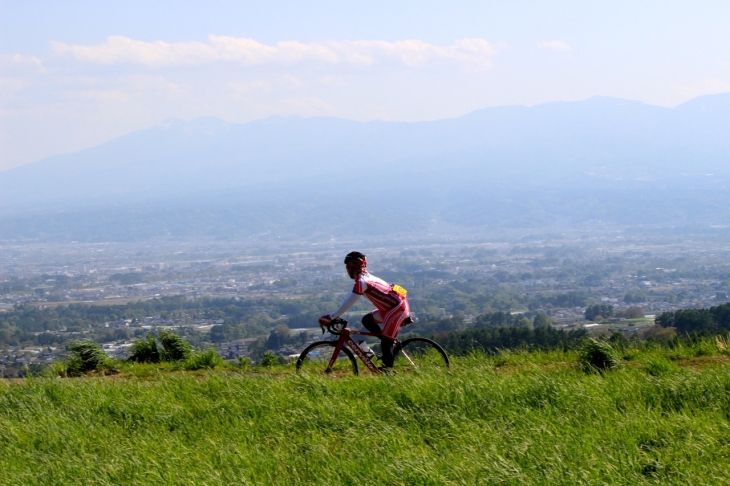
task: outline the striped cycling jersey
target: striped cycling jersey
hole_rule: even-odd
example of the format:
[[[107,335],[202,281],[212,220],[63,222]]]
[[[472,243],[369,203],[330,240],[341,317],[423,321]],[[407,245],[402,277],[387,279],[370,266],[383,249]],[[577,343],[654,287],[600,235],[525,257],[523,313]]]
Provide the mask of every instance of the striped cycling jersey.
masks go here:
[[[356,280],[352,292],[358,295],[364,295],[378,310],[386,312],[396,307],[401,304],[402,300],[392,289],[392,286],[383,280],[368,273],[364,272],[359,275]]]

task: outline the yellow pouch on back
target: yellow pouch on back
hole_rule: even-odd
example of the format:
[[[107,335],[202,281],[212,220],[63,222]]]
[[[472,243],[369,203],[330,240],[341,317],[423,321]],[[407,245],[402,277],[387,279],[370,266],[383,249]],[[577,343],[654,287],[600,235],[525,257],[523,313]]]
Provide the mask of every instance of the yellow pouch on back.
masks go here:
[[[394,285],[392,289],[395,292],[402,297],[405,297],[407,294],[407,290],[399,285]]]

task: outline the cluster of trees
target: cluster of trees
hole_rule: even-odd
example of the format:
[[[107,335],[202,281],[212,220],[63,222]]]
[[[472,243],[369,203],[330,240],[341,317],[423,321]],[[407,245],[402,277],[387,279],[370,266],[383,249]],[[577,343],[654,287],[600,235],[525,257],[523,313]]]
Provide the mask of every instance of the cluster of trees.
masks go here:
[[[57,345],[69,338],[65,335],[35,334],[48,330],[92,331],[90,337],[100,342],[129,337],[100,327],[105,322],[120,319],[138,319],[158,315],[165,319],[182,314],[194,319],[224,320],[223,325],[214,327],[210,335],[210,341],[219,342],[268,334],[275,326],[284,324],[291,328],[310,327],[316,322],[317,317],[336,308],[340,302],[336,292],[344,289],[332,282],[321,295],[292,299],[265,298],[240,300],[228,299],[188,299],[181,297],[169,297],[119,306],[90,306],[78,304],[42,309],[28,306],[0,315],[0,344],[16,344]],[[505,271],[496,276],[465,276],[457,278],[449,265],[431,264],[427,267],[402,257],[397,262],[378,274],[390,281],[399,283],[410,290],[411,306],[430,325],[430,331],[457,330],[469,327],[456,315],[483,315],[478,325],[491,326],[499,325],[516,326],[526,325],[520,316],[512,318],[505,316],[513,309],[526,308],[533,312],[544,309],[582,307],[590,303],[589,294],[583,290],[567,292],[545,288],[541,292],[527,293],[522,289],[503,283],[514,276]],[[110,280],[122,284],[131,284],[146,278],[142,273],[121,273],[110,276]],[[494,252],[478,249],[465,256],[485,261],[494,256]],[[575,274],[599,274],[595,268],[572,267],[565,270]],[[519,275],[519,279],[544,277],[538,267],[532,273]],[[292,281],[282,279],[271,285],[283,288],[293,285]],[[231,270],[249,272],[258,270],[250,266],[237,266]],[[57,286],[72,283],[55,276]],[[550,257],[540,260],[539,265],[551,263]],[[550,324],[541,317],[536,325]],[[6,282],[17,287],[21,282]]]
[[[526,308],[532,311],[543,309],[582,307],[591,301],[586,291],[576,291],[557,293],[549,293],[527,294],[521,290],[499,285],[494,287],[469,281],[461,282],[456,281],[443,286],[439,289],[421,294],[414,298],[412,308],[417,308],[423,313],[431,313],[434,307],[441,307],[452,313],[462,312],[475,315],[489,312],[500,311],[507,312],[513,309]]]
[[[515,309],[526,308],[532,311],[544,309],[582,307],[590,303],[590,295],[586,290],[566,291],[546,289],[540,292],[526,293],[522,287],[515,286],[510,283],[528,279],[545,277],[549,275],[531,274],[518,275],[503,271],[496,272],[492,275],[456,276],[453,272],[453,268],[446,266],[442,269],[435,263],[432,268],[425,268],[422,263],[398,261],[392,264],[398,269],[378,271],[378,275],[390,282],[397,283],[408,289],[412,309],[417,309],[420,316],[438,317],[442,315],[455,315],[460,313],[475,315],[498,311],[508,312]]]
[[[27,283],[21,280],[17,279],[12,279],[5,282],[0,282],[0,292],[4,294],[14,292],[21,292],[31,290]]]
[[[462,355],[477,350],[489,353],[495,353],[502,349],[525,348],[547,350],[560,348],[567,349],[576,346],[588,333],[583,329],[566,331],[548,327],[531,328],[524,326],[520,327],[494,327],[444,333],[438,333],[431,336],[438,342],[451,354]]]
[[[474,328],[495,327],[528,327],[532,325],[532,322],[521,314],[512,314],[508,312],[495,312],[491,313],[485,313],[475,318]]]
[[[683,309],[671,312],[664,312],[655,318],[655,322],[659,325],[666,328],[675,328],[679,334],[706,333],[713,333],[730,331],[730,303],[726,303],[721,305],[709,308],[697,309]]]
[[[521,314],[514,314],[499,311],[481,314],[468,323],[463,314],[459,314],[455,316],[437,319],[430,318],[420,319],[412,331],[408,327],[404,328],[404,332],[414,332],[420,335],[485,328],[539,328],[552,326],[553,322],[548,315],[539,312],[531,319]]]
[[[11,277],[6,281],[0,283],[0,293],[26,292],[32,290],[40,294],[46,292],[38,287],[42,286],[52,292],[64,289],[73,288],[88,282],[89,278],[86,276],[70,277],[66,275],[54,275],[42,274],[37,276],[25,279],[15,277]]]
[[[191,320],[206,319],[223,320],[223,325],[214,327],[210,338],[214,342],[258,336],[267,333],[276,326],[282,324],[292,327],[310,327],[316,323],[318,317],[338,306],[330,297],[293,299],[262,298],[258,299],[208,298],[193,299],[180,296],[172,296],[120,305],[101,306],[78,304],[42,308],[30,305],[16,306],[12,311],[0,313],[0,344],[15,345],[22,344],[45,345],[58,345],[70,339],[62,334],[48,334],[43,331],[57,331],[65,328],[69,331],[91,331],[89,335],[100,342],[116,338],[121,339],[130,336],[126,330],[109,330],[102,326],[106,322],[130,319],[135,322],[151,316],[160,316],[164,322],[184,317]]]
[[[613,316],[614,310],[613,306],[609,305],[599,304],[595,304],[586,307],[585,314],[585,318],[588,320],[594,320],[600,317],[605,318]]]
[[[614,316],[630,319],[635,318],[644,318],[644,312],[642,308],[637,306],[633,306],[615,313],[612,305],[595,304],[587,306],[584,315],[587,320],[597,320]]]
[[[542,308],[560,308],[581,307],[585,305],[589,302],[589,297],[586,291],[573,291],[569,292],[556,294],[539,295],[535,296],[532,305],[528,305],[529,309]]]
[[[629,292],[625,294],[624,298],[624,302],[628,304],[647,302],[649,298],[647,294],[641,291],[635,292]]]
[[[533,320],[533,327],[536,328],[544,327],[548,327],[553,325],[553,321],[551,320],[549,316],[539,311],[535,316]]]
[[[262,349],[275,349],[285,344],[297,344],[301,335],[289,333],[284,329],[313,326],[319,316],[337,307],[339,300],[332,291],[323,296],[312,296],[295,299],[261,298],[255,299],[226,299],[166,297],[123,305],[99,306],[80,304],[42,308],[28,305],[18,306],[11,311],[0,314],[0,345],[34,344],[51,346],[61,344],[71,338],[64,333],[58,334],[43,333],[47,330],[91,331],[86,335],[100,342],[129,338],[128,329],[108,329],[103,327],[104,322],[125,319],[136,321],[152,316],[159,316],[167,323],[177,318],[219,320],[223,323],[213,327],[209,338],[213,343],[252,337],[266,336],[258,346]],[[539,312],[532,319],[520,314],[511,314],[509,310],[519,305],[534,309],[556,307],[576,307],[591,302],[583,291],[529,295],[480,281],[466,279],[451,282],[436,289],[426,285],[421,289],[411,274],[400,277],[385,276],[413,290],[412,306],[423,317],[415,329],[421,334],[496,328],[544,328],[552,324],[548,316]],[[661,314],[656,321],[664,327],[675,327],[679,333],[730,329],[730,311],[727,304],[709,309],[691,309]],[[586,307],[585,318],[590,319],[614,316],[614,309],[611,305],[593,304]],[[644,316],[642,309],[637,306],[615,314],[620,317],[633,318]],[[470,313],[478,317],[468,323],[464,316]],[[361,302],[356,309],[366,309]],[[193,339],[208,340],[208,336]]]
[[[132,285],[144,282],[145,278],[144,279],[145,275],[140,273],[117,273],[109,276],[109,281],[114,282],[120,285]]]
[[[271,350],[275,350],[287,345],[303,345],[307,342],[308,336],[306,332],[292,332],[288,326],[280,325],[275,328],[269,335],[265,344],[266,349]]]
[[[642,308],[637,306],[632,306],[627,309],[616,312],[614,316],[629,319],[643,318],[645,316],[644,312]]]

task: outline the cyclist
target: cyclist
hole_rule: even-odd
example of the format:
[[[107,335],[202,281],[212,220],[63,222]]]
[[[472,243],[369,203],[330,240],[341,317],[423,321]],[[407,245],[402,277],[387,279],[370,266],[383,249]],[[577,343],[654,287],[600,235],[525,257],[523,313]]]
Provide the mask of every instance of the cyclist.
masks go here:
[[[342,316],[363,294],[377,309],[365,315],[362,319],[363,326],[372,333],[395,339],[403,322],[410,314],[409,304],[404,289],[390,284],[381,279],[370,274],[367,270],[367,260],[364,254],[353,251],[346,255],[344,262],[348,276],[356,281],[352,291],[337,310],[333,314],[322,316],[319,320],[320,327],[327,325],[331,320]],[[392,367],[394,359],[393,352],[394,341],[381,338],[382,359],[383,365],[387,368]]]

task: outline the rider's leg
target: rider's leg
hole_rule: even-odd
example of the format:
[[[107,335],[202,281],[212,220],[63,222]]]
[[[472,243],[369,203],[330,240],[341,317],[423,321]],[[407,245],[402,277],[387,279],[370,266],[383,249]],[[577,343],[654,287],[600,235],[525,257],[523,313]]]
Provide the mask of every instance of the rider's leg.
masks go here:
[[[381,339],[382,361],[384,367],[388,368],[392,368],[394,364],[394,357],[393,352],[394,342],[387,339]]]
[[[377,322],[375,318],[374,313],[379,311],[377,311],[366,314],[362,319],[363,326],[368,330],[366,331],[376,334],[381,334],[381,329]]]
[[[382,332],[378,322],[383,322],[381,311],[377,310],[365,315],[362,319],[363,326],[370,332],[377,334],[381,334]],[[394,341],[381,338],[381,352],[383,365],[387,367],[392,367],[394,359],[393,350]]]
[[[409,305],[407,299],[403,299],[401,304],[386,313],[383,317],[383,329],[382,334],[393,339],[391,340],[385,339],[381,339],[381,344],[383,359],[382,359],[384,367],[392,367],[394,363],[393,347],[398,333],[402,323],[410,313]]]

